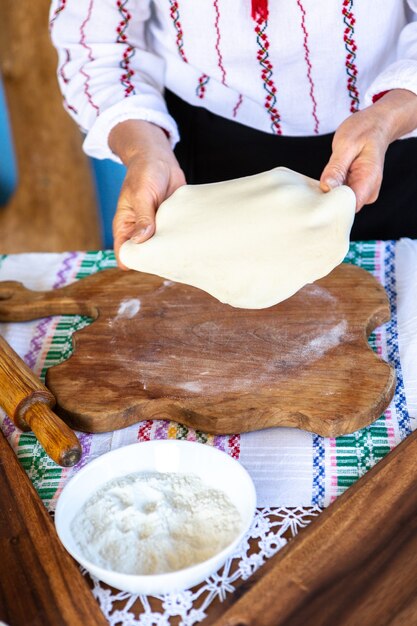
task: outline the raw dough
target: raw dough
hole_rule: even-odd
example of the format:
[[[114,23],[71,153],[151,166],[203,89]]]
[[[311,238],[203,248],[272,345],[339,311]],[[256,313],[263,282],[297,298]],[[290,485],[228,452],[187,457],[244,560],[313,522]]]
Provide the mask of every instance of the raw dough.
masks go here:
[[[157,213],[155,235],[145,243],[137,244],[129,241],[122,245],[120,255],[121,261],[130,268],[201,288],[223,302],[236,307],[255,309],[269,307],[291,296],[305,285],[326,275],[343,260],[349,245],[349,236],[355,213],[355,194],[348,186],[341,186],[327,193],[320,191],[318,182],[286,168],[279,167],[270,171],[244,178],[218,183],[181,187],[172,196],[162,203]]]

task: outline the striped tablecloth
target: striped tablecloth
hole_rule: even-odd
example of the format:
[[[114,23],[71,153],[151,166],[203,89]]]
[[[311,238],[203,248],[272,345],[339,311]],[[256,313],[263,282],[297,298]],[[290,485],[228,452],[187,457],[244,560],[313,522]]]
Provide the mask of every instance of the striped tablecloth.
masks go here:
[[[259,505],[265,507],[327,505],[411,432],[417,426],[417,347],[414,337],[417,326],[416,290],[417,276],[417,242],[403,240],[399,242],[372,242],[352,244],[345,262],[354,263],[373,273],[386,289],[391,305],[392,317],[390,322],[376,331],[369,340],[373,349],[396,367],[397,387],[393,401],[383,416],[370,426],[350,435],[329,439],[292,429],[282,428],[231,436],[211,436],[168,421],[144,421],[122,430],[98,435],[79,433],[84,453],[78,467],[65,469],[56,466],[45,454],[32,433],[20,433],[5,415],[0,412],[0,425],[47,507],[53,511],[58,496],[66,482],[79,468],[106,451],[137,441],[171,438],[194,440],[218,447],[241,461],[253,477],[257,491]],[[0,256],[0,280],[19,280],[30,288],[39,290],[57,288],[101,270],[115,266],[114,254],[108,251],[55,254],[29,254]],[[36,373],[42,378],[49,367],[67,358],[72,351],[71,335],[90,321],[80,316],[61,316],[17,324],[0,324],[0,332]]]

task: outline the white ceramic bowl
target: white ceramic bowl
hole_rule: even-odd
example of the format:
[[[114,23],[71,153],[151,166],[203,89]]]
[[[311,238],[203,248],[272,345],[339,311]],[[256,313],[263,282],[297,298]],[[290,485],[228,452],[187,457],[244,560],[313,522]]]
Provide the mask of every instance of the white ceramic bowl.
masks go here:
[[[256,494],[252,480],[246,470],[233,458],[213,447],[193,442],[174,440],[155,440],[130,445],[107,453],[92,461],[75,475],[64,488],[58,500],[55,516],[56,528],[61,541],[70,554],[94,576],[118,589],[135,593],[154,595],[188,588],[200,582],[219,569],[233,552],[250,527],[256,509]],[[76,543],[71,531],[72,520],[87,500],[107,482],[134,472],[142,471],[187,473],[199,476],[205,483],[226,493],[241,515],[242,527],[240,534],[223,550],[209,559],[184,569],[164,574],[146,575],[132,575],[105,569],[96,565],[85,558]]]

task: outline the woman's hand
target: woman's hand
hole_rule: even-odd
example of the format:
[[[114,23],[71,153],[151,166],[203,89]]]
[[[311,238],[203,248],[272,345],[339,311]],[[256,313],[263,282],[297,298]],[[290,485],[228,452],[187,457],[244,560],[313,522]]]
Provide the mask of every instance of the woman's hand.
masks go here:
[[[392,141],[413,130],[417,127],[417,96],[408,90],[394,89],[386,94],[374,104],[363,110],[353,114],[340,125],[335,134],[333,141],[333,151],[331,157],[322,174],[320,181],[322,190],[326,191],[343,184],[350,186],[355,193],[357,202],[356,211],[360,210],[364,205],[374,202],[378,196],[382,180],[385,155],[387,148]]]
[[[185,178],[172,150],[168,139],[164,131],[157,126],[148,122],[137,120],[128,120],[117,125],[111,132],[109,138],[109,145],[112,151],[118,155],[127,168],[127,172],[121,191],[113,223],[114,247],[119,266],[126,270],[119,260],[119,251],[122,244],[132,237],[136,243],[142,243],[151,237],[155,231],[155,214],[160,204],[179,187],[185,184]]]

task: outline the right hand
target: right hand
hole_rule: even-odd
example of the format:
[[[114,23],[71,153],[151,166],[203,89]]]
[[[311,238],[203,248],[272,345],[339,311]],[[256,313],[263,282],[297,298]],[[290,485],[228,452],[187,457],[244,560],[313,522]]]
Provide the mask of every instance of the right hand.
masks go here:
[[[151,123],[139,120],[128,120],[115,126],[112,130],[109,137],[109,145],[112,151],[118,155],[127,168],[127,172],[121,191],[113,223],[114,249],[119,267],[126,269],[120,261],[119,256],[119,251],[122,244],[132,237],[136,243],[142,243],[151,237],[155,232],[155,215],[159,205],[178,188],[186,183],[185,176],[178,163],[165,133],[162,129]]]

